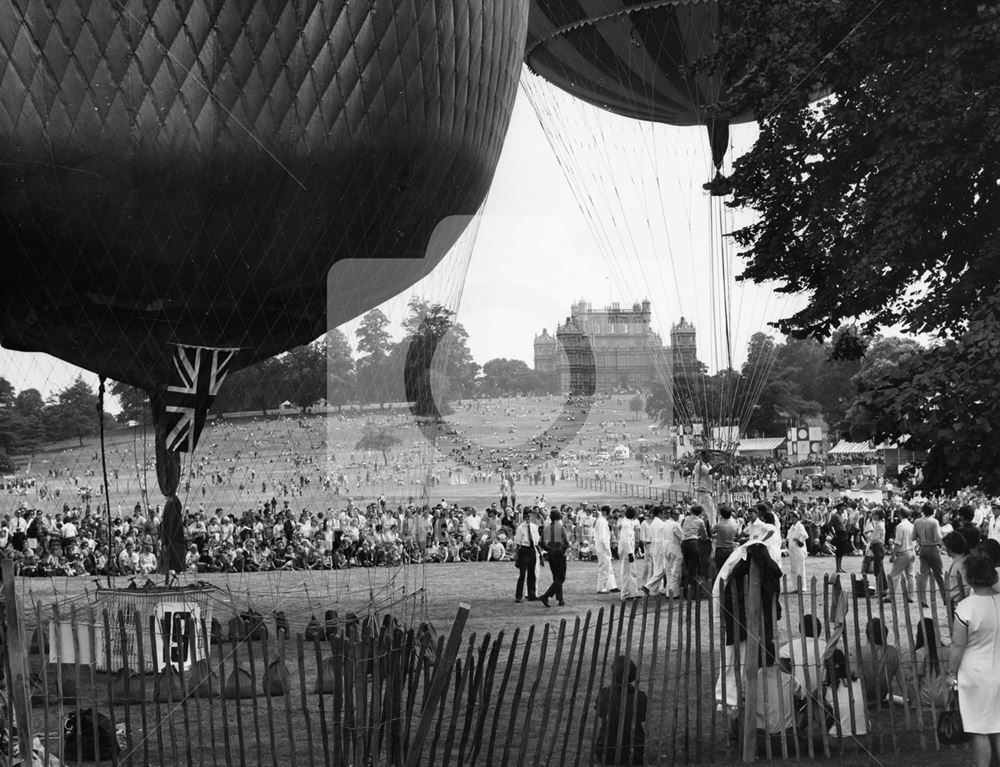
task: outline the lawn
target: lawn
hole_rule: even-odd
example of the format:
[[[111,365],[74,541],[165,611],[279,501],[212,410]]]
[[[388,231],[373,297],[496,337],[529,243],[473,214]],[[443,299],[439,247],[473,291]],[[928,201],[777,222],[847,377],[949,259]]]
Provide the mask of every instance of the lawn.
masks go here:
[[[566,606],[546,609],[539,603],[513,603],[514,567],[508,563],[463,563],[347,571],[260,573],[237,576],[187,576],[189,582],[201,577],[225,590],[234,611],[250,605],[269,618],[277,608],[288,614],[293,634],[303,631],[310,617],[333,607],[342,619],[349,611],[364,616],[373,604],[408,624],[429,619],[442,641],[448,634],[460,602],[471,607],[458,656],[459,664],[432,726],[425,749],[425,764],[444,763],[445,754],[456,763],[566,764],[589,763],[597,690],[608,684],[610,661],[617,654],[627,654],[639,667],[638,685],[649,695],[647,763],[724,762],[734,756],[725,722],[712,703],[719,658],[717,615],[709,622],[709,599],[691,604],[654,599],[630,604],[624,620],[615,596],[594,594],[595,564],[571,561],[566,587]],[[192,700],[185,705],[147,707],[148,720],[163,723],[143,742],[140,709],[133,705],[129,712],[137,763],[186,763],[189,743],[193,764],[239,764],[241,752],[250,764],[291,763],[336,763],[336,731],[319,725],[335,719],[331,698],[314,694],[318,658],[330,658],[332,646],[304,644],[300,669],[294,640],[289,651],[292,697],[246,701]],[[913,712],[894,706],[873,715],[873,735],[845,744],[843,757],[836,741],[829,742],[833,764],[921,764],[921,750],[929,749],[935,764],[957,764],[967,757],[963,751],[934,749],[931,711]],[[93,582],[79,579],[20,579],[21,604],[42,603],[83,597]],[[81,668],[81,691],[106,711],[108,679]],[[782,596],[787,613],[777,626],[777,642],[782,643],[797,624],[801,610],[796,595]],[[248,644],[213,648],[230,670],[234,661],[249,665]],[[34,709],[55,736],[62,713],[53,705]],[[821,577],[832,570],[832,559],[809,560],[810,574]],[[849,618],[848,637],[869,608],[862,599]],[[257,673],[265,661],[265,647],[250,642]],[[426,675],[417,683],[416,712],[430,680]],[[369,708],[377,679],[364,681]],[[820,585],[817,612],[823,614],[824,593]],[[114,706],[118,722],[124,718],[124,707]],[[217,616],[226,622],[226,607],[219,605]],[[919,608],[912,608],[909,623],[916,623]],[[509,662],[510,674],[505,689],[500,689]],[[854,557],[847,565],[856,571],[861,560]],[[480,743],[480,753],[472,760],[474,743]],[[907,629],[901,613],[894,624]],[[492,741],[496,753],[486,761]],[[267,655],[274,653],[273,634]]]

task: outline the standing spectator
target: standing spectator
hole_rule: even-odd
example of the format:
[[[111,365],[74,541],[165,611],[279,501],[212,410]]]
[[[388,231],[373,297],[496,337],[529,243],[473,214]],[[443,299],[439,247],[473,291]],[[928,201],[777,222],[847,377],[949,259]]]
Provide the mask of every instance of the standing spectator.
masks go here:
[[[715,559],[716,573],[720,570],[725,562],[732,553],[736,545],[736,539],[740,531],[739,525],[733,517],[733,509],[727,504],[722,504],[719,509],[719,521],[712,527],[712,534],[715,544]]]
[[[638,580],[638,566],[635,560],[636,540],[638,525],[636,521],[636,512],[634,508],[626,507],[625,516],[620,522],[618,551],[621,562],[621,600],[635,599],[640,595]]]
[[[646,595],[657,594],[664,589],[670,597],[674,595],[667,586],[668,570],[667,553],[668,543],[667,539],[669,529],[666,522],[668,514],[666,507],[660,506],[657,515],[649,526],[650,543],[647,552],[647,559],[652,563],[652,574],[642,583],[642,588]]]
[[[806,546],[808,536],[796,510],[792,509],[788,513],[787,517],[791,524],[786,535],[786,539],[790,571],[789,576],[794,592],[804,587],[806,582],[805,563],[807,553]]]
[[[550,521],[541,532],[540,537],[542,547],[546,554],[553,580],[552,584],[539,599],[545,607],[549,607],[548,599],[555,597],[559,606],[564,606],[563,586],[566,576],[566,552],[569,547],[569,540],[562,523],[562,513],[554,508],[550,513]]]
[[[594,534],[595,552],[597,556],[597,590],[599,594],[619,591],[612,566],[611,539],[609,516],[611,511],[610,506],[605,505],[601,507],[594,524]]]
[[[900,578],[905,579],[906,592],[910,603],[915,602],[914,593],[915,587],[914,568],[915,556],[914,547],[913,526],[909,519],[909,511],[905,509],[899,509],[899,522],[896,527],[894,538],[893,551],[890,557],[890,561],[893,565],[889,578],[890,584]],[[891,601],[891,596],[887,593],[883,601]]]
[[[885,553],[886,529],[885,525],[884,514],[881,510],[875,510],[869,520],[865,523],[864,536],[866,547],[866,552],[872,563],[872,572],[875,578],[878,591],[884,594],[888,593],[888,581],[886,576],[884,559]]]
[[[837,506],[830,518],[829,524],[835,556],[835,573],[847,573],[843,568],[843,556],[851,551],[850,541],[840,507]]]
[[[1000,665],[997,660],[1000,656],[1000,595],[991,590],[998,577],[991,559],[974,553],[966,559],[966,576],[973,593],[959,604],[955,613],[949,662],[949,683],[957,683],[959,706],[965,731],[971,734],[975,767],[989,767],[994,751],[1000,754]]]
[[[951,560],[946,576],[946,593],[945,600],[948,608],[949,622],[953,619],[954,611],[958,604],[969,595],[968,584],[964,572],[964,563],[968,554],[965,536],[955,530],[945,536],[943,540],[944,547]]]
[[[945,595],[945,588],[941,555],[942,537],[939,524],[935,516],[935,510],[932,504],[926,502],[922,507],[922,516],[913,523],[914,536],[918,546],[920,569],[917,578],[917,587],[921,603],[924,608],[929,608],[926,591],[928,576],[932,572],[941,595]]]
[[[536,601],[536,571],[538,536],[538,531],[532,518],[533,514],[525,512],[523,521],[516,530],[514,541],[516,548],[516,557],[515,561],[519,572],[515,590],[515,602],[520,603],[525,593],[525,582],[527,582],[527,601]]]
[[[701,571],[701,555],[700,542],[708,540],[707,528],[702,517],[703,509],[700,505],[693,505],[681,524],[682,532],[682,551],[686,583],[687,588],[692,589],[692,594],[697,595],[697,589],[702,583],[702,579],[706,574]]]

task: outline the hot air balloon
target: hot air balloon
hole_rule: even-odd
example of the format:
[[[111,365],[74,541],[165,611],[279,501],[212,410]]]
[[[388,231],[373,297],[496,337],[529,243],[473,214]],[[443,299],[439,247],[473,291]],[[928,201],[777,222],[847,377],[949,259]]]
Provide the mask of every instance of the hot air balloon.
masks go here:
[[[0,287],[0,344],[11,350],[42,352],[150,392],[157,424],[158,463],[172,463],[162,435],[165,411],[162,395],[185,364],[192,375],[210,364],[219,375],[315,339],[326,327],[361,313],[420,279],[436,265],[424,249],[442,218],[474,214],[489,188],[510,118],[526,36],[527,0],[271,0],[90,3],[82,0],[13,0],[0,5],[0,243],[4,254]],[[354,283],[334,285],[329,317],[327,273],[337,260],[402,259],[413,266],[353,270]],[[177,470],[158,472],[163,494],[174,495]]]
[[[725,115],[710,110],[719,103],[734,72],[697,65],[716,51],[723,11],[718,0],[660,0],[648,3],[631,0],[600,0],[596,2],[563,2],[559,0],[532,0],[525,60],[531,71],[585,102],[626,117],[681,126],[703,125],[708,129],[715,167],[720,166],[727,147],[729,124],[750,121],[753,115]]]

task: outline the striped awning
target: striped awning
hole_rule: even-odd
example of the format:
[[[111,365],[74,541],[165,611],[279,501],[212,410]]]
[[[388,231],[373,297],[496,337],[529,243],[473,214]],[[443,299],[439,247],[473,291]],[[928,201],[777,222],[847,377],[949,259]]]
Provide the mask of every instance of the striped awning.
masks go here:
[[[873,447],[870,442],[853,442],[842,440],[829,451],[828,455],[843,454],[851,454],[872,453],[876,452],[876,448]]]
[[[749,438],[741,439],[739,443],[738,452],[742,453],[751,452],[771,452],[785,445],[786,438],[782,437],[772,437],[770,438]]]

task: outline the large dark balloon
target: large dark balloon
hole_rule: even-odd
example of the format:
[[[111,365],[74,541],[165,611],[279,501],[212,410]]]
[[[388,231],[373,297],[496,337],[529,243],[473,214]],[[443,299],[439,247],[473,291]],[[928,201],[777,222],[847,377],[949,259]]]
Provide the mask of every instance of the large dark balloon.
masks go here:
[[[340,258],[421,258],[432,231],[445,216],[474,214],[487,192],[509,122],[524,49],[528,0],[9,0],[0,6],[0,343],[9,349],[44,352],[104,375],[152,390],[171,378],[173,344],[241,347],[239,367],[316,338],[327,328],[327,270]],[[373,270],[370,284],[342,286],[354,296],[362,289],[369,308],[404,289],[435,266],[431,257],[410,270]]]
[[[753,119],[751,115],[728,116],[710,113],[710,108],[719,102],[730,72],[691,71],[691,65],[715,52],[720,28],[720,3],[716,0],[532,0],[525,60],[531,70],[562,89],[591,104],[623,116],[681,126],[698,125],[708,126],[717,162],[728,139],[728,123]]]

